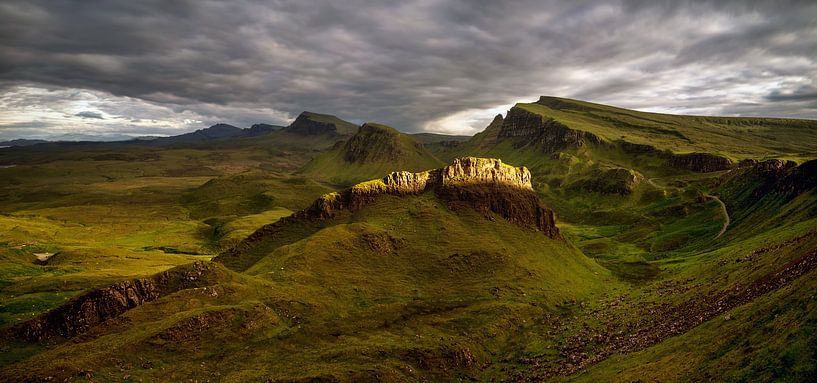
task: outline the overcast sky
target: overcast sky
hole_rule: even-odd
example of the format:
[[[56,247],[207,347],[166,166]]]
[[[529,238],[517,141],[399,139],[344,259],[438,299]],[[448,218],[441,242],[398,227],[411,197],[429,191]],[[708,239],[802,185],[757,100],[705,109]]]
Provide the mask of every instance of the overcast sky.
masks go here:
[[[286,124],[304,110],[333,114],[355,122],[378,121],[408,132],[426,131],[469,134],[482,130],[493,115],[504,112],[516,102],[536,100],[539,95],[562,96],[650,111],[694,114],[779,116],[815,119],[817,110],[817,2],[681,1],[427,1],[129,1],[3,1],[0,5],[0,138],[147,135],[177,134],[223,122],[245,127],[257,122]]]

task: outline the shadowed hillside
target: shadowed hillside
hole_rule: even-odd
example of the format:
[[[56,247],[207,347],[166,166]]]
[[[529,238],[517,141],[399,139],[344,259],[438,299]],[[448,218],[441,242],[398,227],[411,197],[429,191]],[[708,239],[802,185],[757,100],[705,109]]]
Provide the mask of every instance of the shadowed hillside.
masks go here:
[[[401,133],[390,127],[381,124],[367,123],[360,127],[356,134],[345,141],[337,144],[330,150],[316,157],[303,168],[303,173],[316,178],[327,178],[334,183],[341,184],[350,184],[375,177],[382,174],[398,170],[406,170],[415,171],[432,168],[441,165],[440,161],[425,148],[423,144],[415,140],[411,136]]]

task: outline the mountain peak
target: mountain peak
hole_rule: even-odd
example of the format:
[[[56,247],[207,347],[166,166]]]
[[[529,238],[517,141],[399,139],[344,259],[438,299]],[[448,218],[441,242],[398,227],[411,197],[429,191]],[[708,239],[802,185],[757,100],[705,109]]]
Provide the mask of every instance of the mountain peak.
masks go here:
[[[441,166],[441,162],[419,142],[412,137],[402,133],[391,127],[375,123],[365,123],[347,140],[338,142],[331,150],[314,158],[302,168],[303,173],[321,176],[331,175],[331,181],[340,184],[349,185],[399,169],[416,171]]]
[[[282,131],[303,135],[335,135],[350,136],[356,133],[358,129],[357,125],[341,119],[333,115],[323,114],[308,111],[304,111],[287,127]]]
[[[402,137],[402,134],[393,128],[384,125],[373,123],[366,123],[359,128],[358,132],[349,139],[343,146],[344,156],[344,160],[351,163],[368,163],[380,161],[398,161],[410,151],[419,146],[421,146],[408,136]]]

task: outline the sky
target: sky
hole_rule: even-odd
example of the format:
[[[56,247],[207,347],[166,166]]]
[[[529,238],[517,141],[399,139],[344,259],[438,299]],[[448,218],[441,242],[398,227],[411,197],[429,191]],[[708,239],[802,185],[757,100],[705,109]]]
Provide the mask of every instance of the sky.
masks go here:
[[[519,102],[532,102],[542,95],[567,97],[647,111],[686,114],[787,117],[817,119],[817,1],[489,1],[428,0],[416,1],[224,1],[190,0],[24,1],[4,0],[0,5],[0,139],[26,138],[71,139],[94,137],[113,139],[136,136],[181,134],[218,123],[247,127],[254,123],[289,124],[302,110],[327,113],[358,123],[370,121],[388,124],[402,131],[471,134],[483,130],[492,117]]]

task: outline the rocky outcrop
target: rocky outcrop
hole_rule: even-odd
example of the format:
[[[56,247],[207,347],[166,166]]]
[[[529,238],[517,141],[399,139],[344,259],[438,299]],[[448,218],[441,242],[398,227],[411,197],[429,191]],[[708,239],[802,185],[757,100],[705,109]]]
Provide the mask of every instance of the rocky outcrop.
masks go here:
[[[630,154],[652,154],[661,153],[658,149],[650,145],[633,143],[622,140],[617,141],[624,152]]]
[[[600,145],[605,143],[601,138],[589,132],[572,129],[561,123],[551,118],[547,118],[519,107],[513,107],[508,113],[502,124],[502,127],[498,135],[499,139],[512,139],[516,148],[527,147],[535,147],[546,153],[554,153],[564,149],[580,147],[589,144],[596,144]]]
[[[562,238],[556,225],[553,211],[542,205],[531,184],[531,175],[527,168],[510,166],[497,159],[467,157],[454,160],[451,165],[438,169],[415,173],[403,171],[391,173],[384,178],[361,183],[345,190],[324,195],[307,208],[259,229],[231,249],[224,252],[214,259],[232,269],[245,270],[276,247],[291,243],[301,237],[293,236],[290,231],[305,232],[316,231],[330,220],[345,212],[360,210],[384,195],[403,196],[417,195],[428,192],[433,192],[452,209],[471,208],[491,219],[495,214],[514,224],[540,231],[551,238],[558,239]]]
[[[753,194],[757,197],[773,192],[784,194],[790,199],[807,191],[817,188],[817,160],[808,161],[798,166],[794,161],[774,159],[755,164],[750,170],[751,174],[762,181],[761,186],[757,188]]]
[[[592,171],[588,177],[570,183],[567,187],[568,190],[581,190],[610,195],[614,194],[623,195],[630,195],[635,189],[645,178],[638,172],[629,169],[619,168],[613,168],[605,169],[597,168]]]
[[[706,153],[690,153],[686,154],[674,154],[669,157],[667,161],[668,165],[672,167],[689,170],[695,172],[704,173],[725,170],[727,170],[733,167],[732,161],[727,158],[712,154]]]
[[[492,159],[468,157],[453,160],[452,164],[442,169],[442,185],[447,187],[475,184],[502,185],[528,190],[532,190],[531,177],[530,171],[525,167],[516,167],[502,163],[500,159]]]
[[[524,167],[519,168],[504,164],[498,159],[467,157],[453,160],[452,164],[443,168],[418,173],[404,172],[394,172],[381,179],[361,183],[341,192],[327,194],[320,198],[309,208],[295,215],[305,218],[332,218],[336,212],[346,209],[353,211],[359,210],[381,195],[416,195],[432,190],[452,207],[467,205],[485,214],[496,213],[514,224],[536,228],[553,238],[559,237],[553,213],[550,209],[542,207],[531,186],[531,175],[528,169]]]
[[[77,297],[58,307],[33,319],[14,326],[6,330],[3,336],[33,342],[37,342],[56,337],[70,338],[83,333],[107,320],[118,316],[129,310],[166,295],[180,290],[216,284],[219,266],[213,263],[199,261],[189,265],[180,266],[147,278],[142,278],[125,281],[103,288],[93,290]]]

